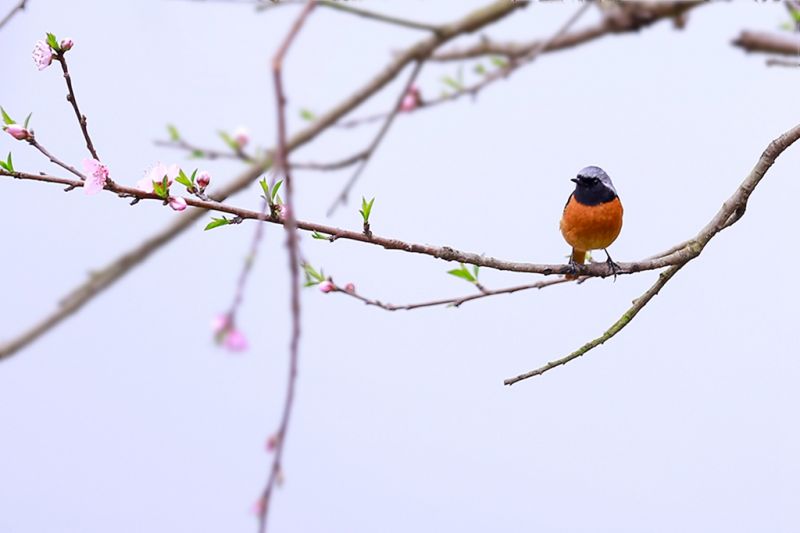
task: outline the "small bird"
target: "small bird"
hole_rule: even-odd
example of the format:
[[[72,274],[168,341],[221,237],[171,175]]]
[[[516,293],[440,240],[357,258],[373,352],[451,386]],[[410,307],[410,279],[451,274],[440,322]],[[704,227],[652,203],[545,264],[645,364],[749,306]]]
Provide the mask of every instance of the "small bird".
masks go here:
[[[584,264],[587,250],[603,249],[607,256],[607,263],[615,274],[620,268],[611,258],[606,248],[615,241],[621,230],[623,219],[623,208],[612,181],[605,171],[596,166],[589,166],[580,170],[575,178],[570,179],[576,184],[574,192],[570,195],[564,209],[560,223],[560,229],[564,238],[572,247],[570,265],[574,272],[566,277],[575,280],[580,266]]]

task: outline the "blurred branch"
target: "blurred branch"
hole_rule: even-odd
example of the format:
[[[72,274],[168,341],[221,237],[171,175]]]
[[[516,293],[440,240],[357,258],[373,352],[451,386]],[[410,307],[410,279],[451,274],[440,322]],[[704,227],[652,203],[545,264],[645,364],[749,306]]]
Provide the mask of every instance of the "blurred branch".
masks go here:
[[[480,293],[467,296],[401,305],[396,305],[389,303],[384,303],[378,300],[365,297],[357,293],[355,289],[349,290],[334,284],[334,291],[344,294],[362,302],[369,306],[374,306],[388,311],[409,310],[438,306],[447,306],[458,307],[464,303],[487,297],[503,294],[510,294],[532,289],[542,289],[551,286],[565,283],[574,282],[581,283],[589,277],[582,277],[577,279],[558,278],[547,280],[495,290],[482,289]]]
[[[423,65],[423,61],[418,61],[413,68],[412,72],[397,99],[393,109],[386,118],[381,128],[371,143],[364,152],[359,165],[348,181],[332,203],[327,212],[327,216],[331,216],[339,205],[346,205],[350,191],[364,170],[386,134],[400,110],[404,99],[413,85]]]
[[[739,47],[748,52],[769,53],[787,55],[800,55],[800,37],[793,35],[782,35],[764,32],[746,31],[742,31],[740,35],[732,43],[733,45]]]
[[[255,159],[249,155],[240,148],[236,151],[223,151],[219,150],[202,148],[192,144],[182,139],[176,140],[158,140],[154,141],[154,145],[165,147],[174,148],[191,152],[192,157],[203,158],[211,160],[218,159],[231,159],[240,160],[249,163],[255,162]]]
[[[259,520],[259,532],[266,533],[272,492],[282,470],[282,458],[294,401],[299,355],[299,346],[301,331],[300,282],[300,259],[293,191],[294,187],[288,156],[285,109],[286,100],[282,80],[283,61],[291,45],[316,4],[316,0],[308,0],[273,59],[272,66],[276,103],[277,131],[277,148],[275,154],[276,171],[283,174],[286,199],[286,207],[284,221],[291,284],[290,291],[291,326],[290,339],[289,370],[283,412],[278,430],[275,434],[276,443],[267,481],[261,497]],[[270,202],[267,197],[264,202]]]
[[[565,364],[583,355],[611,338],[628,325],[637,314],[682,267],[700,254],[711,239],[720,232],[740,220],[744,214],[750,196],[779,155],[800,138],[800,125],[797,125],[771,142],[764,151],[753,169],[712,219],[692,240],[688,241],[683,249],[691,252],[660,274],[656,283],[641,296],[633,302],[633,306],[601,336],[587,343],[579,349],[564,357],[548,363],[539,368],[505,380],[505,385],[512,385],[522,380],[542,374],[552,369]]]
[[[13,17],[16,13],[24,10],[26,6],[27,0],[20,0],[0,21],[0,29],[2,29]]]
[[[472,12],[452,23],[444,26],[441,32],[418,41],[397,56],[373,78],[357,89],[310,125],[287,140],[287,151],[291,152],[311,141],[388,84],[411,62],[430,55],[443,44],[456,37],[478,30],[507,16],[526,4],[497,0]],[[0,347],[0,360],[8,356],[29,344],[67,317],[79,310],[85,304],[163,246],[181,234],[203,215],[203,211],[198,210],[191,213],[183,213],[179,219],[101,268],[94,271],[92,277],[72,290],[57,309],[10,342]],[[268,150],[267,155],[256,160],[252,166],[216,192],[210,195],[214,200],[223,200],[247,187],[272,165],[272,158]]]

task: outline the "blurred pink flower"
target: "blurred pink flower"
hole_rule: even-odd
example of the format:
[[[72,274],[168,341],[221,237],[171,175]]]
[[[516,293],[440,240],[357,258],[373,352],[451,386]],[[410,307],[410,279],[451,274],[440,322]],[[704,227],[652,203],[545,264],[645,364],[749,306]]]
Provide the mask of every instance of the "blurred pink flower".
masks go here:
[[[277,435],[273,434],[268,439],[266,445],[266,450],[269,452],[273,452],[275,449],[277,445],[278,439]]]
[[[70,38],[64,38],[60,43],[60,47],[62,51],[67,51],[73,48],[74,44],[73,40]]]
[[[281,217],[285,218],[288,216],[289,210],[288,206],[285,204],[280,204],[278,207],[279,215],[280,213]]]
[[[336,288],[334,284],[329,280],[325,280],[319,284],[319,290],[324,293],[328,293],[336,290]]]
[[[209,186],[211,179],[211,174],[207,171],[200,171],[196,179],[196,182],[200,188],[205,188]]]
[[[169,205],[173,210],[178,211],[182,211],[186,209],[187,205],[185,198],[181,197],[169,197]]]
[[[421,102],[421,96],[419,90],[416,86],[412,85],[408,90],[402,100],[400,106],[400,112],[408,112],[412,111],[418,107]]]
[[[353,283],[347,283],[345,287],[345,291],[349,293],[354,293],[355,291],[355,287]]]
[[[14,138],[18,140],[27,140],[30,136],[29,131],[25,128],[17,124],[11,124],[4,126],[5,131]]]
[[[237,145],[241,148],[245,147],[249,143],[250,139],[250,135],[248,130],[243,127],[239,127],[234,131],[233,138]]]
[[[46,42],[40,40],[35,43],[35,46],[33,52],[33,60],[39,71],[47,68],[52,63],[53,53],[50,47]]]
[[[136,187],[141,190],[151,193],[154,192],[153,185],[153,181],[160,182],[164,180],[162,179],[166,176],[168,180],[168,187],[172,185],[173,180],[179,175],[180,170],[177,164],[173,164],[168,166],[158,161],[155,165],[148,170],[145,176],[136,183]]]
[[[221,344],[227,349],[233,352],[239,352],[248,349],[248,342],[244,334],[234,326],[228,314],[221,314],[213,318],[211,326],[217,342]]]
[[[108,175],[108,171],[107,167],[95,159],[85,158],[83,161],[83,166],[86,173],[87,174],[83,189],[87,195],[92,195],[102,190],[106,183]]]

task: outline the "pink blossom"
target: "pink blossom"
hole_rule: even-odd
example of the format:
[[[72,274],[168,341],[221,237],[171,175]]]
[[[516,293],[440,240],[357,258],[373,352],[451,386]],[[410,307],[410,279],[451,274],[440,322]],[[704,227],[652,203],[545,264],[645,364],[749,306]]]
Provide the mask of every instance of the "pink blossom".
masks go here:
[[[11,124],[4,126],[5,131],[13,137],[18,140],[27,140],[30,136],[30,132],[25,128],[17,124]]]
[[[178,211],[182,211],[186,209],[187,205],[185,198],[181,197],[169,197],[169,205],[173,210]]]
[[[35,46],[33,52],[33,60],[39,71],[47,68],[52,63],[53,53],[50,47],[46,42],[40,40],[35,43]]]
[[[349,293],[354,293],[355,291],[355,287],[353,283],[347,283],[345,287],[345,291]]]
[[[285,218],[288,216],[289,210],[288,206],[284,204],[280,204],[278,207],[279,215],[280,213],[281,217]]]
[[[73,48],[74,44],[73,40],[70,38],[64,38],[60,43],[60,47],[62,51],[67,51]]]
[[[211,174],[207,171],[202,171],[197,175],[196,181],[199,187],[204,189],[209,186],[211,179]]]
[[[319,284],[319,290],[324,293],[328,293],[336,290],[336,288],[334,284],[329,280],[325,280]]]
[[[244,127],[240,127],[233,133],[233,138],[237,145],[242,148],[248,144],[250,140],[250,135],[248,130]]]
[[[173,180],[179,175],[180,170],[177,164],[173,164],[168,166],[158,161],[155,165],[148,170],[145,176],[136,183],[137,188],[146,192],[150,193],[154,192],[153,186],[153,182],[162,182],[164,177],[166,176],[168,180],[168,187],[172,185]]]
[[[88,196],[96,193],[103,189],[106,183],[108,176],[108,168],[96,159],[85,158],[83,161],[83,166],[86,173],[87,174],[83,189]]]
[[[421,102],[421,96],[419,90],[416,86],[412,85],[408,90],[404,96],[401,102],[400,107],[400,112],[408,112],[412,111],[418,107]]]
[[[228,331],[223,342],[223,346],[229,350],[235,352],[245,351],[248,347],[248,342],[245,336],[241,331],[234,327],[231,327]]]
[[[212,320],[211,324],[212,330],[215,335],[219,335],[229,328],[230,324],[230,318],[228,314],[222,314],[215,316]]]

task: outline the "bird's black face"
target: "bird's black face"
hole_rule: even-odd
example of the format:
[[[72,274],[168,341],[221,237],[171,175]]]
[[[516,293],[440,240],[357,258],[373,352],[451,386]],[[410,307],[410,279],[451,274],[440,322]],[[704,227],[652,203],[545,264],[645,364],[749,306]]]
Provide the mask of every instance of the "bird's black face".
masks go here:
[[[617,196],[615,191],[610,188],[597,177],[583,175],[579,174],[576,178],[570,180],[577,184],[573,195],[579,203],[592,206],[607,202],[612,200]]]

